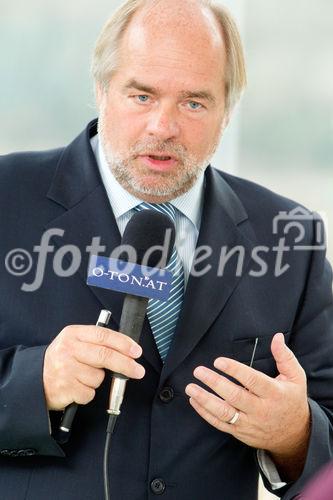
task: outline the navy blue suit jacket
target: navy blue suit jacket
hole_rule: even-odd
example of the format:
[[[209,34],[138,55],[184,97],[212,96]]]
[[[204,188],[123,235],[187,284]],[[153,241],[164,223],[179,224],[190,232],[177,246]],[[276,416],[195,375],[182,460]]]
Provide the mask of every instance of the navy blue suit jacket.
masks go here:
[[[190,276],[175,338],[163,367],[147,321],[141,339],[143,354],[141,361],[147,372],[143,380],[129,381],[126,396],[113,439],[110,462],[112,500],[144,500],[156,498],[150,483],[157,478],[164,480],[165,490],[161,496],[167,500],[254,500],[257,495],[258,467],[255,450],[210,426],[192,409],[184,392],[185,386],[194,379],[192,370],[199,365],[212,366],[214,359],[221,354],[249,364],[256,337],[258,344],[253,367],[271,376],[276,376],[276,367],[270,351],[271,337],[280,330],[307,373],[309,399],[312,415],[312,432],[307,460],[301,479],[279,493],[287,500],[300,491],[310,476],[332,457],[333,361],[333,313],[330,268],[321,250],[290,251],[282,258],[291,268],[279,277],[274,277],[275,247],[284,234],[282,229],[273,235],[272,220],[281,211],[289,212],[297,205],[255,184],[208,168],[206,174],[205,200],[198,245],[209,245],[214,253],[200,265],[212,267],[201,277]],[[43,359],[46,347],[67,324],[94,324],[102,307],[113,312],[111,328],[118,329],[123,297],[119,294],[85,285],[88,257],[85,249],[94,236],[100,236],[107,256],[120,242],[120,236],[89,142],[96,129],[96,120],[68,147],[45,152],[12,154],[0,158],[0,288],[0,500],[78,500],[103,499],[102,459],[104,446],[110,376],[108,375],[91,403],[79,408],[70,442],[62,447],[50,433],[42,380]],[[54,248],[47,256],[42,286],[35,292],[21,291],[22,284],[34,282],[37,264],[37,249],[44,231],[55,228],[64,231],[50,241]],[[79,271],[69,278],[57,276],[52,268],[54,255],[63,245],[75,245],[81,250],[82,259]],[[9,252],[17,247],[30,252],[33,258],[32,268],[26,276],[14,276],[5,269],[4,261]],[[229,261],[221,277],[216,277],[221,248],[244,247],[243,273],[236,272],[237,252]],[[260,271],[260,263],[252,251],[259,245],[268,248],[260,254],[269,266],[263,277],[252,276],[250,271]],[[304,220],[303,244],[312,245],[314,237],[314,221]],[[62,412],[50,412],[53,432],[57,427]],[[293,245],[295,234],[291,229],[286,236],[286,244]]]

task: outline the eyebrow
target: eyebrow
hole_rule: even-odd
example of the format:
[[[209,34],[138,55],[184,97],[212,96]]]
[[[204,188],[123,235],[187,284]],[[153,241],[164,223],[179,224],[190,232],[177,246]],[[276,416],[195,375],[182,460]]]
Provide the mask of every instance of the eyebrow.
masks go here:
[[[134,79],[131,79],[125,86],[124,88],[125,90],[134,88],[141,91],[152,94],[157,94],[159,93],[157,88],[151,87],[145,84],[141,83]]]
[[[181,97],[182,97],[186,99],[192,98],[190,99],[203,99],[209,101],[214,104],[215,104],[216,101],[214,96],[208,91],[204,90],[199,90],[197,91],[185,91],[180,93]]]
[[[186,99],[203,99],[215,104],[216,101],[214,96],[210,92],[206,90],[201,90],[193,91],[187,90],[189,91],[183,91],[179,93],[180,97]],[[157,95],[160,93],[158,88],[149,86],[134,79],[131,79],[124,87],[125,90],[132,89],[136,89],[143,92],[155,95]]]

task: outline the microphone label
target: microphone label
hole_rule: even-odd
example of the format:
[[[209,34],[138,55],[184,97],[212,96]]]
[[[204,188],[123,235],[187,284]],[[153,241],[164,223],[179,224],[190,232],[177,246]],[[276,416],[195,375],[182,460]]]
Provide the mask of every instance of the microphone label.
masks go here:
[[[91,256],[89,261],[87,283],[88,285],[112,290],[128,294],[157,299],[163,301],[167,301],[170,293],[173,276],[171,272],[164,269],[153,268],[132,263],[116,259],[98,256]]]

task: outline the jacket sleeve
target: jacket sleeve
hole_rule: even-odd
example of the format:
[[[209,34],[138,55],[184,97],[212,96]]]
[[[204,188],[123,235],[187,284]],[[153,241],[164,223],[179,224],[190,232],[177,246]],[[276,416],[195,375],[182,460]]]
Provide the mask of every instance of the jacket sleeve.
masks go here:
[[[0,350],[0,455],[7,456],[47,455],[61,457],[66,455],[51,434],[51,425],[43,388],[43,365],[46,346],[28,347],[16,346]]]
[[[279,490],[272,491],[267,479],[263,477],[265,485],[268,489],[285,500],[290,500],[300,493],[310,478],[326,463],[333,458],[333,310],[332,287],[332,273],[331,266],[325,258],[325,251],[316,248],[312,250],[311,260],[305,288],[301,299],[297,316],[292,331],[290,346],[307,375],[309,405],[311,412],[311,434],[306,461],[302,474],[298,480]]]

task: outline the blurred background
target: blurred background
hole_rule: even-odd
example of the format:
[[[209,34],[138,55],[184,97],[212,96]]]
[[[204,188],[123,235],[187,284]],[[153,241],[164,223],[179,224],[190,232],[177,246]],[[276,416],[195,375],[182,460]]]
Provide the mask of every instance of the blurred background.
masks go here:
[[[333,171],[332,164],[333,140],[333,2],[329,0],[264,0],[227,0],[222,3],[230,8],[240,25],[246,52],[249,85],[213,161],[214,166],[258,182],[319,212],[324,215],[328,236],[328,256],[333,262]],[[0,154],[19,150],[44,149],[67,144],[84,128],[87,122],[96,116],[92,86],[89,70],[91,55],[96,37],[111,11],[120,4],[119,0],[99,0],[97,4],[84,0],[78,3],[65,0],[50,3],[43,0],[0,0],[0,114]]]

